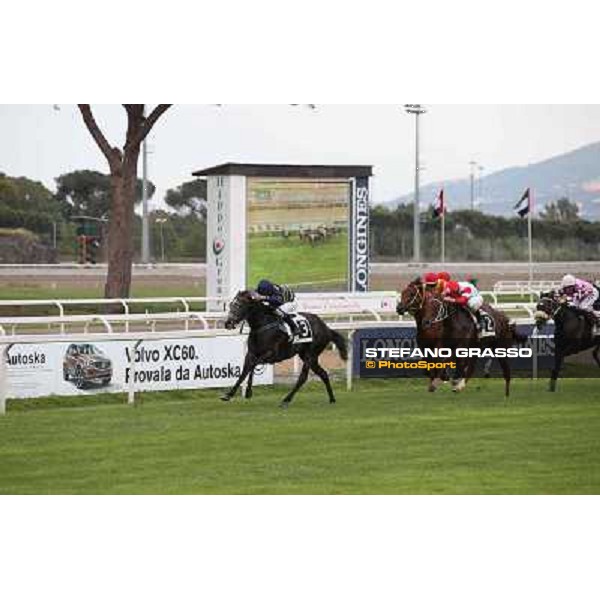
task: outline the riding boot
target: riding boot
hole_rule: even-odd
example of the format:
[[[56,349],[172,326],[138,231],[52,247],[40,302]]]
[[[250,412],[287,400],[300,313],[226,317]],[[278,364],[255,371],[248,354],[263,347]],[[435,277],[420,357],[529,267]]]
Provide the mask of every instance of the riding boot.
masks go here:
[[[291,333],[291,341],[295,338],[298,333],[298,327],[297,325],[290,314],[283,312],[282,311],[282,316],[286,324],[290,327]]]
[[[291,332],[290,337],[290,341],[292,341],[298,332],[298,329],[291,315],[280,309],[274,309],[275,314],[285,322],[289,327]]]
[[[485,331],[486,323],[481,311],[478,310],[475,314],[477,321],[477,329],[479,334],[480,334]]]

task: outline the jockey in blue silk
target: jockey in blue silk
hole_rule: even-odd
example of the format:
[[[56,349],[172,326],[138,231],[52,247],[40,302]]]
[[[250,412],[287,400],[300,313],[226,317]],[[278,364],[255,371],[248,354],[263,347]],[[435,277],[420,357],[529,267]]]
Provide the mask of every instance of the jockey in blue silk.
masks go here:
[[[263,303],[271,308],[273,313],[279,318],[283,320],[291,329],[292,338],[297,334],[298,328],[290,313],[294,312],[295,307],[293,304],[294,294],[288,289],[263,278],[258,284],[256,291]]]

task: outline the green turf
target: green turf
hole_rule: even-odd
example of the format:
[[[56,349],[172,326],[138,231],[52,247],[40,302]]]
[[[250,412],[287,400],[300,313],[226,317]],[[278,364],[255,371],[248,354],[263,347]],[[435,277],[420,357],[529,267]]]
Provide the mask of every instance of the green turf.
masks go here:
[[[302,242],[295,236],[287,239],[277,236],[250,235],[249,240],[249,285],[254,284],[263,277],[267,277],[275,281],[291,285],[308,282],[331,282],[332,288],[336,283],[345,289],[347,285],[348,241],[347,234],[340,234],[312,246],[306,242]]]
[[[7,416],[0,418],[0,493],[378,493],[553,494],[600,493],[600,413],[597,380],[563,380],[557,394],[545,392],[546,382],[515,381],[511,400],[503,400],[500,381],[474,381],[466,392],[458,396],[445,389],[435,394],[424,393],[424,382],[372,381],[358,383],[355,392],[345,393],[338,382],[338,405],[329,406],[319,385],[311,382],[286,412],[276,406],[284,388],[258,389],[254,400],[221,403],[215,391],[144,394],[144,405],[134,408],[121,404],[123,396],[109,396],[110,404],[101,404],[103,398],[24,402],[12,401]]]
[[[0,286],[0,300],[27,300],[100,298],[104,297],[104,283],[98,283],[91,281],[84,286],[76,286],[68,284],[58,283],[54,286],[48,286],[47,283],[38,284],[34,282],[30,285],[10,285]],[[178,297],[197,297],[205,295],[205,286],[203,281],[190,281],[189,285],[166,284],[160,285],[133,284],[130,297],[142,298],[147,297],[163,297],[167,296]]]

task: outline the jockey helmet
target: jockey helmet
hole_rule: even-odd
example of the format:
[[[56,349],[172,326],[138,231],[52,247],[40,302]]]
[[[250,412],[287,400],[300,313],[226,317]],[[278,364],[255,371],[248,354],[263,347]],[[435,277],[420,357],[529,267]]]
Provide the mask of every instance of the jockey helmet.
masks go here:
[[[268,296],[272,295],[274,291],[274,287],[273,283],[268,280],[264,279],[259,282],[257,288],[258,293],[263,296]]]
[[[438,274],[431,272],[425,273],[424,280],[425,284],[433,284],[437,283],[438,279]]]
[[[443,272],[438,273],[438,279],[440,279],[446,282],[449,282],[451,279],[451,277],[449,273],[445,271],[441,271]]]
[[[563,278],[561,284],[561,289],[572,287],[576,285],[576,279],[573,275],[569,274],[566,274]]]
[[[460,291],[460,287],[457,281],[449,281],[446,286],[446,290],[450,293],[457,293]]]

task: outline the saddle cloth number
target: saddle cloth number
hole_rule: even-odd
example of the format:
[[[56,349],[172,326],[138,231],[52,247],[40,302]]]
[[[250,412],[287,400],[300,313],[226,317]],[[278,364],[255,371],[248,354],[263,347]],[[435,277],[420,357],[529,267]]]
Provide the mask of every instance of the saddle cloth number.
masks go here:
[[[297,333],[294,339],[295,343],[308,343],[313,341],[313,334],[312,329],[310,323],[307,318],[301,315],[293,315],[292,318],[297,328]]]
[[[483,311],[482,312],[482,318],[485,332],[492,332],[492,334],[495,330],[495,323],[493,318],[487,313]]]

